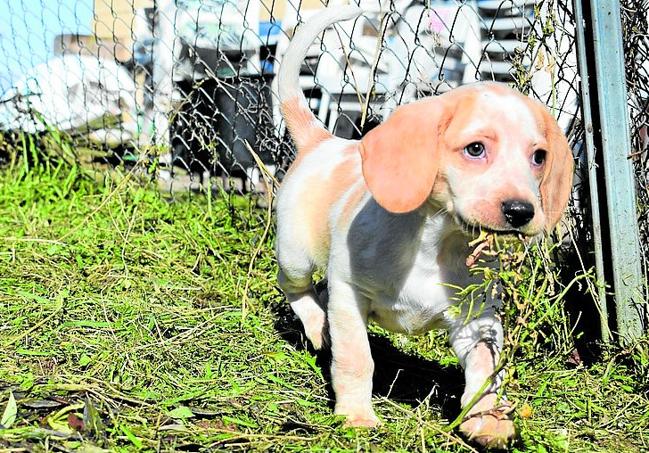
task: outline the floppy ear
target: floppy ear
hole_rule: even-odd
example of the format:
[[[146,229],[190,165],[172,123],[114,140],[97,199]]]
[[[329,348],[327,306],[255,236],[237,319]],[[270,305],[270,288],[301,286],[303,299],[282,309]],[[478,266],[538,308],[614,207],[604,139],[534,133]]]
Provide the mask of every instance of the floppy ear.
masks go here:
[[[399,107],[386,122],[371,130],[361,141],[362,170],[367,185],[376,202],[385,209],[394,213],[404,213],[412,211],[422,205],[431,193],[439,169],[440,153],[440,133],[443,121],[448,117],[446,103],[438,98],[431,98]]]
[[[571,194],[574,169],[574,160],[572,151],[564,134],[554,117],[542,106],[546,129],[546,138],[549,145],[546,172],[541,184],[541,194],[543,210],[546,217],[545,229],[549,232],[556,226],[567,206]]]

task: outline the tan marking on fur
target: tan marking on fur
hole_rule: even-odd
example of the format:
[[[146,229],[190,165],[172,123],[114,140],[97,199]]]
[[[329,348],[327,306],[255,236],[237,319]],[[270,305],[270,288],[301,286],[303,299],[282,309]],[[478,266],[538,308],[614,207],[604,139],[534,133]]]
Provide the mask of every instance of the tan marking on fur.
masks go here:
[[[541,190],[543,208],[546,218],[546,231],[551,232],[561,218],[568,204],[572,190],[572,184],[574,172],[574,158],[569,144],[565,135],[554,118],[544,105],[532,100],[526,99],[540,115],[546,139],[548,143],[548,156],[545,166],[545,173],[542,179]]]
[[[483,342],[478,342],[471,353],[471,358],[474,363],[472,370],[486,378],[494,371],[495,364],[494,361],[494,355],[491,349]]]
[[[440,172],[436,178],[431,194],[432,199],[445,204],[449,201],[451,197],[448,180],[444,173]]]
[[[368,189],[366,185],[363,181],[354,188],[352,193],[351,193],[346,200],[339,218],[337,223],[340,228],[344,227],[349,225],[352,220],[352,216],[359,204],[364,198],[367,193]]]
[[[338,346],[345,351],[344,354],[339,354],[337,358],[333,362],[337,372],[344,375],[349,378],[357,379],[372,375],[374,368],[374,364],[370,356],[369,358],[365,350],[359,350],[358,346],[351,341],[341,341],[342,345]],[[346,393],[353,389],[348,387],[343,379],[336,382],[337,390],[342,393]]]
[[[476,90],[468,90],[455,93],[451,91],[446,95],[456,95],[452,107],[452,115],[447,124],[445,129],[439,131],[441,148],[447,150],[451,145],[448,141],[449,138],[456,140],[462,133],[466,126],[476,114],[475,107],[478,101],[477,98],[481,92]],[[447,151],[441,158],[447,158],[449,153]]]
[[[296,144],[298,151],[296,162],[300,160],[303,156],[307,154],[323,141],[333,137],[331,133],[316,123],[316,120],[312,112],[300,102],[300,98],[296,96],[282,103],[281,110],[291,136]]]
[[[327,262],[330,242],[330,225],[327,219],[327,215],[330,211],[333,204],[342,197],[361,176],[359,162],[356,157],[358,153],[358,145],[354,144],[343,152],[348,155],[331,171],[331,175],[326,179],[313,180],[307,184],[298,201],[301,222],[306,231],[309,252],[318,266],[323,266]]]

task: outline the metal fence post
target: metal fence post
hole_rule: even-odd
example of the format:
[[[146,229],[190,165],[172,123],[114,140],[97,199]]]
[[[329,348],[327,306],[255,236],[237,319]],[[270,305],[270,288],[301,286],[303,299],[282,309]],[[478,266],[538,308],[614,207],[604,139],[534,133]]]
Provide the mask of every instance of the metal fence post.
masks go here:
[[[600,319],[600,330],[602,342],[608,343],[611,339],[607,302],[606,289],[604,285],[605,279],[602,233],[602,222],[599,209],[600,201],[599,189],[597,185],[597,165],[595,159],[595,147],[593,121],[590,99],[590,85],[589,70],[587,62],[586,40],[584,26],[584,18],[582,0],[574,0],[576,42],[581,84],[582,111],[584,127],[584,136],[588,175],[591,210],[594,247],[595,267],[598,286],[597,302]]]
[[[613,284],[617,322],[617,329],[622,341],[639,337],[643,331],[640,306],[643,302],[641,256],[637,218],[636,191],[632,163],[629,159],[631,149],[621,23],[619,0],[590,0],[590,10],[592,21],[594,60],[599,115],[601,128],[601,150],[604,164],[605,190],[607,200]]]

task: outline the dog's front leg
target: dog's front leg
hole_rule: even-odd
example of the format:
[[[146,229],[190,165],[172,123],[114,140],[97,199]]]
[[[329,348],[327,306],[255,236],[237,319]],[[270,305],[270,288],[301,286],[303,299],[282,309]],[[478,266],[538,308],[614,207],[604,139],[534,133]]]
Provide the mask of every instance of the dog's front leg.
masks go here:
[[[328,317],[332,356],[331,372],[332,384],[336,396],[335,413],[346,416],[346,426],[371,427],[378,425],[379,421],[374,412],[371,404],[372,380],[374,367],[367,334],[367,323],[368,301],[352,288],[349,284],[334,280],[329,280],[329,291]]]
[[[453,326],[450,331],[451,344],[465,371],[465,389],[461,402],[464,409],[468,404],[472,405],[460,427],[461,431],[471,439],[485,446],[492,447],[504,447],[515,434],[515,429],[512,421],[508,416],[509,406],[499,399],[499,389],[502,381],[503,370],[495,374],[503,344],[503,330],[499,318],[488,308],[478,317],[468,321],[462,316]]]

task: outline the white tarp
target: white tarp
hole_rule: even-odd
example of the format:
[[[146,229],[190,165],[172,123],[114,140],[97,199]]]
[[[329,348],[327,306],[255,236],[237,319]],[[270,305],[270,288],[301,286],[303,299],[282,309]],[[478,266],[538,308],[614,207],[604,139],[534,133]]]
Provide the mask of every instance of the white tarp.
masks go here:
[[[18,130],[30,133],[42,132],[50,127],[71,133],[90,132],[93,139],[109,145],[114,145],[136,138],[136,124],[135,84],[130,73],[116,62],[90,56],[64,55],[52,59],[29,70],[23,78],[0,99],[0,130]]]

